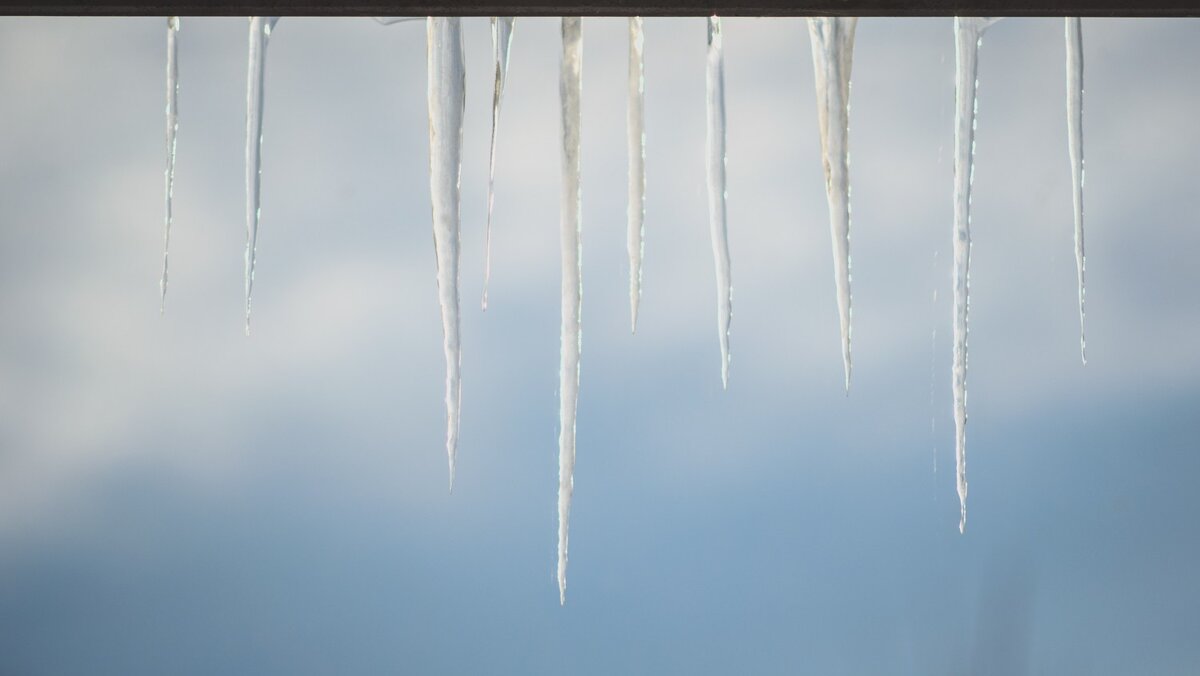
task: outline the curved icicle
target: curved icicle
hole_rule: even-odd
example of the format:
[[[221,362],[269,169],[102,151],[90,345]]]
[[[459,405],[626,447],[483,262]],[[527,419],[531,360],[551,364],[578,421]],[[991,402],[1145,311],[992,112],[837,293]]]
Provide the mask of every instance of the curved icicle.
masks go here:
[[[163,266],[160,284],[160,314],[165,313],[165,301],[168,283],[169,251],[170,232],[173,219],[173,188],[176,153],[176,140],[178,125],[178,68],[177,57],[178,51],[177,36],[180,26],[180,17],[171,15],[167,20],[166,98],[166,158],[165,181],[165,209]]]
[[[459,307],[460,191],[461,157],[465,100],[465,70],[460,18],[429,17],[427,21],[428,109],[429,118],[430,177],[433,229],[437,269],[437,282],[444,336],[444,348],[446,363],[447,452],[449,467],[449,486],[453,490],[461,401],[461,364]]]
[[[954,313],[952,382],[957,474],[956,484],[960,502],[960,532],[965,532],[967,491],[965,450],[967,351],[969,295],[970,235],[970,208],[975,140],[977,101],[978,52],[984,30],[997,19],[956,17],[954,21],[956,54],[955,97],[955,130],[953,255],[954,261],[952,275]]]
[[[491,263],[491,234],[493,215],[495,162],[498,120],[503,92],[505,84],[515,17],[491,17],[492,42],[495,59],[495,73],[489,165],[487,221],[485,232],[485,267],[482,300],[482,309],[487,310]]]
[[[852,17],[821,17],[808,20],[812,48],[825,183],[829,211],[846,392],[849,391],[852,367],[851,341],[850,202],[848,132],[848,116],[853,42],[858,18]]]
[[[1082,125],[1084,88],[1083,81],[1083,46],[1080,17],[1066,17],[1065,22],[1068,147],[1072,174],[1075,250],[1077,269],[1080,327],[1081,361],[1086,364],[1086,340],[1084,327],[1085,309],[1085,263],[1083,203],[1084,166]]]
[[[707,128],[706,140],[707,160],[707,179],[709,222],[717,281],[717,318],[721,357],[722,386],[727,388],[730,362],[729,337],[732,313],[732,291],[726,205],[726,119],[725,112],[723,47],[720,16],[708,17],[706,82],[707,102],[706,108]]]
[[[644,42],[642,17],[629,17],[629,84],[627,105],[628,199],[627,213],[628,229],[627,246],[629,265],[631,332],[636,332],[641,291],[644,243],[645,189],[644,79],[643,49]]]
[[[562,17],[563,48],[560,81],[562,133],[561,258],[562,270],[561,293],[560,413],[558,514],[558,553],[557,576],[561,604],[565,603],[569,516],[573,489],[573,473],[575,461],[576,424],[581,350],[582,256],[581,231],[581,155],[582,42],[581,19],[577,17]]]
[[[247,106],[245,156],[246,166],[246,213],[247,241],[245,255],[245,271],[246,335],[250,334],[251,301],[256,253],[256,245],[260,214],[261,152],[263,117],[265,62],[268,39],[279,17],[249,17],[248,69],[247,74]]]

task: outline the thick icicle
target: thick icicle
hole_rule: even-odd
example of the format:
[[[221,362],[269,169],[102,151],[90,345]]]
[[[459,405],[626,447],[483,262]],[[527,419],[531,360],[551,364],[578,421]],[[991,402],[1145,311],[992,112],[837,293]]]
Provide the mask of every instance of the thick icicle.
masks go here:
[[[165,181],[165,211],[163,267],[160,284],[160,313],[165,312],[165,301],[168,279],[170,233],[173,217],[173,187],[176,152],[176,137],[178,125],[178,93],[177,34],[180,27],[180,20],[177,15],[167,18],[166,107],[166,158]]]
[[[561,604],[565,603],[569,516],[573,489],[573,472],[575,461],[576,421],[580,366],[581,336],[582,273],[580,156],[581,152],[582,44],[581,19],[577,17],[563,17],[562,22],[563,48],[560,81],[562,128],[561,260],[562,269],[561,297],[560,409],[558,516],[558,553],[557,576]]]
[[[708,18],[706,83],[707,99],[706,111],[707,123],[706,145],[707,157],[707,180],[709,220],[717,283],[717,317],[721,357],[722,386],[727,388],[730,360],[729,337],[732,313],[732,290],[726,207],[726,121],[725,116],[723,48],[720,17],[714,15]]]
[[[245,149],[246,173],[246,213],[247,239],[245,255],[245,272],[246,334],[250,333],[251,302],[260,211],[261,163],[265,61],[268,39],[279,17],[249,17],[246,136]]]
[[[644,85],[643,47],[644,42],[642,17],[630,17],[629,22],[629,84],[627,106],[627,140],[629,161],[628,178],[628,201],[627,212],[628,230],[627,245],[629,264],[631,331],[636,332],[642,280],[642,267],[644,248],[645,181]]]
[[[1065,22],[1068,144],[1072,175],[1075,245],[1075,255],[1077,264],[1081,359],[1086,364],[1086,341],[1084,327],[1085,303],[1085,260],[1083,210],[1084,167],[1082,121],[1083,97],[1083,47],[1080,17],[1066,17]]]
[[[975,139],[978,51],[984,30],[997,19],[955,17],[956,64],[955,95],[955,127],[953,256],[954,260],[952,277],[954,314],[952,383],[957,475],[956,483],[960,502],[960,532],[965,531],[967,490],[965,453],[967,350],[968,331],[970,242],[970,207]]]
[[[487,310],[491,260],[491,233],[494,199],[494,181],[498,118],[506,77],[515,17],[491,17],[491,22],[493,49],[495,58],[495,73],[489,165],[488,192],[488,208],[485,235],[485,271],[482,300],[482,309]]]
[[[430,178],[434,241],[437,267],[437,284],[443,326],[446,367],[447,449],[450,488],[453,488],[461,402],[460,375],[461,360],[460,345],[459,297],[460,191],[461,157],[465,100],[465,70],[460,18],[429,17],[427,22],[428,110],[429,118]]]
[[[857,19],[852,17],[823,17],[808,19],[813,59],[823,162],[829,211],[846,391],[849,390],[852,369],[851,344],[850,201],[848,133],[848,116],[853,44]]]

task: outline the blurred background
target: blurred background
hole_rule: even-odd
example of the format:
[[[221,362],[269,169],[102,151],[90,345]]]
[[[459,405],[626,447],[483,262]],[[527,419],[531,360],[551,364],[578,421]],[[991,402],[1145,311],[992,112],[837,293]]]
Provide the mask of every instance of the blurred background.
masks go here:
[[[704,181],[704,19],[646,19],[647,200],[644,293],[638,334],[630,335],[625,254],[627,21],[584,20],[584,345],[567,606],[559,607],[555,580],[559,298],[558,20],[518,19],[499,134],[490,310],[480,312],[492,71],[488,19],[465,19],[468,93],[462,190],[463,413],[456,490],[448,495],[444,445],[443,364],[430,219],[423,23],[382,26],[365,19],[282,19],[272,36],[267,65],[263,189],[252,337],[242,333],[246,19],[185,19],[180,34],[180,118],[170,285],[164,317],[157,312],[163,213],[165,19],[0,19],[0,674],[661,674],[1184,674],[1197,672],[1200,437],[1199,95],[1197,22],[1084,19],[1088,365],[1080,364],[1061,19],[1009,19],[992,26],[982,44],[972,250],[968,531],[958,535],[950,393],[953,41],[950,19],[860,21],[851,102],[854,382],[844,393],[809,40],[803,19],[726,19],[729,225],[735,290],[730,389],[721,389]]]

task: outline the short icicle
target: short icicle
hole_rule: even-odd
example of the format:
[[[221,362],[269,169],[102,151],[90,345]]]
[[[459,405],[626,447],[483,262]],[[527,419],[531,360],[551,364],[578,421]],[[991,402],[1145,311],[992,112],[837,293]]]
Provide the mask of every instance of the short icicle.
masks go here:
[[[1077,270],[1080,328],[1081,361],[1086,364],[1086,340],[1084,327],[1085,307],[1085,263],[1083,203],[1084,166],[1082,125],[1084,88],[1083,79],[1083,46],[1080,17],[1066,17],[1065,22],[1067,105],[1068,147],[1072,174],[1075,252]]]
[[[956,54],[955,97],[955,124],[953,258],[952,280],[954,313],[953,322],[953,352],[952,383],[958,494],[960,501],[960,532],[965,532],[967,490],[965,449],[967,416],[966,409],[967,347],[968,330],[970,243],[970,208],[975,140],[978,52],[984,30],[997,19],[956,17],[954,21]]]
[[[178,68],[177,57],[178,51],[177,36],[180,26],[179,16],[170,16],[167,20],[166,98],[166,158],[165,181],[165,211],[163,265],[160,283],[160,314],[165,313],[165,302],[168,280],[170,230],[173,219],[173,189],[176,153],[176,138],[178,126]]]
[[[497,139],[497,128],[503,92],[506,80],[510,49],[515,17],[491,17],[491,28],[495,65],[495,73],[489,162],[487,219],[485,233],[485,267],[482,300],[482,309],[486,311],[488,304],[488,291],[490,279],[491,259],[491,233],[493,217],[495,162]]]
[[[560,604],[565,604],[569,517],[573,490],[573,473],[575,461],[576,425],[581,349],[582,257],[581,230],[581,155],[582,42],[581,21],[580,17],[562,17],[562,54],[560,86],[562,137],[561,256],[562,271],[561,292],[560,413],[558,512],[558,551],[557,578],[560,594]]]
[[[260,215],[261,153],[263,118],[265,62],[267,45],[272,30],[280,17],[249,17],[246,136],[245,147],[246,179],[246,215],[247,237],[245,256],[245,287],[246,335],[250,333],[251,304],[256,252],[256,246]]]
[[[430,173],[433,231],[436,257],[438,294],[444,335],[444,349],[446,364],[446,393],[447,423],[446,446],[449,468],[449,487],[453,491],[461,402],[461,364],[459,307],[460,191],[461,157],[465,100],[465,70],[460,18],[428,17],[427,23],[428,111],[429,119]]]
[[[629,262],[629,285],[631,320],[631,333],[636,331],[641,293],[644,246],[645,180],[644,86],[644,74],[643,53],[644,42],[642,17],[629,17],[629,74],[627,109],[628,188],[627,222],[628,227],[627,246]]]
[[[708,203],[709,221],[717,283],[717,318],[721,357],[722,386],[727,388],[730,362],[729,337],[732,313],[732,290],[726,204],[726,118],[725,114],[723,46],[720,16],[708,17],[706,85],[707,100],[706,111],[707,125],[706,142]]]
[[[853,46],[857,17],[821,17],[808,19],[813,59],[823,164],[829,213],[846,391],[849,391],[852,367],[851,352],[851,316],[850,225],[851,212],[850,203],[848,129],[848,117]]]

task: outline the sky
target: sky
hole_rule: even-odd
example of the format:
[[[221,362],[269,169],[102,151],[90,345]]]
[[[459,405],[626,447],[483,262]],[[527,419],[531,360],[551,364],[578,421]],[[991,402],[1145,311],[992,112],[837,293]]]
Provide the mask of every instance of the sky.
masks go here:
[[[480,311],[492,70],[488,20],[464,19],[468,83],[462,183],[463,421],[454,493],[447,493],[442,355],[429,198],[424,33],[419,21],[384,27],[365,19],[283,19],[272,34],[267,65],[262,204],[252,336],[243,335],[245,19],[184,19],[179,37],[180,109],[170,290],[159,316],[163,205],[165,20],[0,18],[0,656],[2,674],[784,674],[1194,674],[1200,660],[1197,492],[1200,469],[1200,233],[1196,185],[1200,182],[1200,43],[1195,20],[1084,20],[1088,365],[1081,364],[1066,129],[1063,27],[1061,19],[1004,19],[982,41],[972,239],[967,533],[959,535],[950,395],[953,37],[950,19],[862,19],[857,32],[850,111],[854,377],[845,394],[809,43],[803,19],[726,19],[728,206],[734,292],[730,388],[722,391],[704,177],[704,19],[646,19],[646,228],[644,289],[637,335],[629,333],[625,158],[626,20],[584,20],[583,349],[567,601],[561,608],[555,581],[559,306],[559,22],[518,19],[499,133],[490,307]]]

